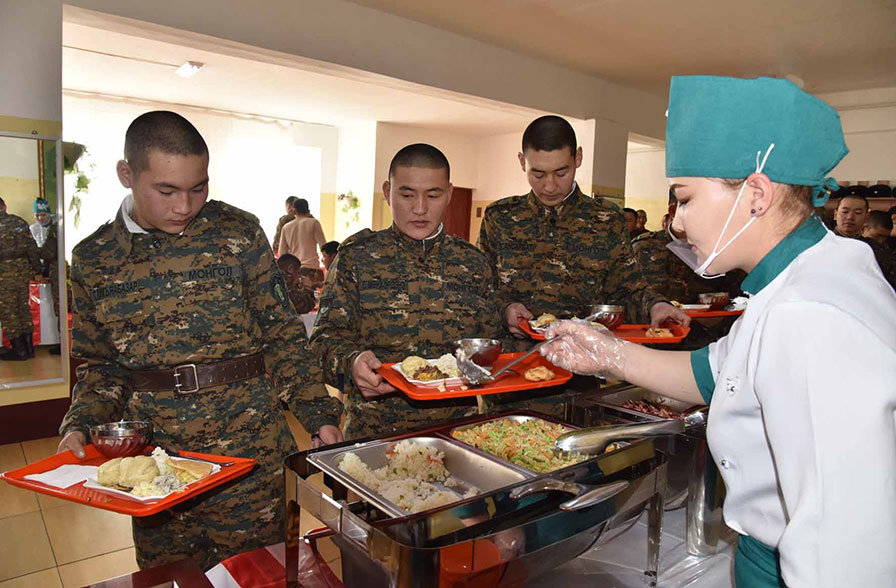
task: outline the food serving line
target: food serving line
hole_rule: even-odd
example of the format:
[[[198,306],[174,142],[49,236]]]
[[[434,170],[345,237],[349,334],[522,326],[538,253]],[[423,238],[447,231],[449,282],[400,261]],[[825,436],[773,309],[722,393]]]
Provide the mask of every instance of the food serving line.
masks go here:
[[[627,384],[576,397],[562,422],[531,412],[491,415],[440,425],[383,439],[361,440],[298,453],[286,459],[287,571],[288,586],[300,586],[300,546],[310,540],[297,534],[303,513],[316,517],[328,527],[310,539],[331,534],[342,555],[343,582],[349,586],[515,586],[537,578],[540,584],[552,578],[595,578],[611,570],[622,571],[636,585],[656,585],[658,575],[663,586],[700,586],[699,577],[711,569],[715,575],[710,586],[730,585],[730,556],[719,551],[730,550],[720,515],[724,488],[706,449],[704,412],[698,411],[685,420],[665,419],[626,408],[625,403],[647,400],[677,411],[698,408],[683,406]],[[390,448],[403,439],[441,449],[446,467],[465,487],[476,486],[480,494],[413,515],[373,492],[338,466],[352,452],[374,468],[386,464]],[[562,423],[571,431],[557,442],[578,451],[583,461],[543,474],[514,464],[458,440],[458,431],[501,420],[520,422],[535,419]],[[642,552],[640,572],[601,560],[601,546],[609,540]],[[664,510],[674,508],[671,525],[682,537],[663,533]],[[674,552],[667,552],[660,567],[661,544],[663,540],[680,543]],[[308,479],[322,472],[329,495]],[[605,446],[621,439],[629,441],[604,453]],[[308,571],[306,557],[301,578]]]

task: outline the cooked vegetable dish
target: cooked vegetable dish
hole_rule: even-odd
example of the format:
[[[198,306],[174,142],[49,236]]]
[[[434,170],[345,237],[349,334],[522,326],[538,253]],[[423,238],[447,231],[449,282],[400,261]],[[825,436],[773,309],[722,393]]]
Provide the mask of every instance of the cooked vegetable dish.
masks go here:
[[[573,464],[583,460],[583,458],[563,457],[554,454],[553,447],[557,438],[570,430],[565,426],[538,419],[527,420],[519,422],[508,419],[498,419],[477,426],[451,432],[452,436],[456,439],[537,473],[550,472]]]

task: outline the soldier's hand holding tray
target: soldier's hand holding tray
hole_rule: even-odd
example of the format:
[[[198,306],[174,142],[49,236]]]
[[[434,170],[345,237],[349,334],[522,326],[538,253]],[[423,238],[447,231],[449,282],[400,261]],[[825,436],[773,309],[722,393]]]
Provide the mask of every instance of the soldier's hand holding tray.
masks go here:
[[[396,392],[396,389],[382,378],[375,370],[383,365],[371,350],[365,350],[353,362],[351,371],[352,379],[361,392],[362,396],[366,399],[372,399],[384,395]]]
[[[75,430],[77,431],[72,431],[65,435],[58,445],[57,453],[62,453],[66,451],[71,451],[77,458],[82,459],[85,457],[85,452],[84,447],[86,444],[86,438],[83,432]]]
[[[651,320],[650,327],[657,327],[665,322],[670,322],[679,324],[685,326],[689,325],[691,319],[683,310],[672,305],[666,302],[658,302],[652,306],[650,310]]]
[[[518,325],[520,319],[528,320],[532,319],[534,315],[521,303],[511,303],[506,308],[504,314],[507,327],[511,334],[517,338],[523,339],[528,337],[527,333],[520,329]]]

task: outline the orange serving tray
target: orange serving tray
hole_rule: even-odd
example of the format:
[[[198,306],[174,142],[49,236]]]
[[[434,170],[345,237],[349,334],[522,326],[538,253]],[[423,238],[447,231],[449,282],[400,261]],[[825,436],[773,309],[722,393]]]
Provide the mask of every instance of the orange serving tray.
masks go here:
[[[692,318],[711,318],[733,316],[741,315],[744,311],[742,308],[738,310],[685,310],[685,313]]]
[[[249,472],[257,463],[255,459],[212,455],[187,451],[179,451],[179,457],[185,458],[194,457],[219,462],[234,462],[233,466],[222,466],[220,471],[191,484],[181,491],[177,491],[156,502],[146,503],[119,497],[114,494],[88,488],[81,482],[67,488],[63,489],[26,479],[25,476],[49,471],[66,464],[99,466],[111,459],[104,456],[92,445],[86,445],[85,449],[86,455],[81,461],[69,451],[52,456],[18,469],[0,473],[0,478],[11,484],[25,489],[89,506],[137,517],[143,517],[156,514],[186,500]]]
[[[497,381],[474,388],[462,389],[461,385],[448,386],[443,393],[434,387],[418,386],[408,381],[398,372],[391,368],[395,363],[385,363],[377,371],[386,381],[409,397],[416,400],[438,400],[476,396],[545,388],[565,383],[571,379],[573,373],[555,366],[542,356],[535,353],[512,368],[520,373],[512,371],[499,377]],[[555,377],[547,381],[533,382],[525,379],[523,374],[527,369],[543,365],[555,373]],[[492,367],[492,372],[497,370],[524,354],[524,352],[500,354]]]
[[[639,343],[660,344],[677,343],[684,339],[689,333],[689,327],[675,324],[667,326],[673,333],[673,337],[647,337],[646,332],[650,325],[624,324],[611,331],[615,336],[631,342]],[[521,318],[518,322],[518,327],[529,335],[529,337],[535,340],[545,340],[545,335],[534,330],[529,323],[529,321]]]

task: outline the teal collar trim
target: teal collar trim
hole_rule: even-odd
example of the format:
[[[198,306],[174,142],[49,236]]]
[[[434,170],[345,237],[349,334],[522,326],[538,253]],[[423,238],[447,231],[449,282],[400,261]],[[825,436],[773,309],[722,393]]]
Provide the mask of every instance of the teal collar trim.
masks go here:
[[[744,279],[741,289],[751,295],[755,295],[778,276],[785,269],[790,265],[793,260],[803,252],[816,244],[827,234],[827,230],[816,215],[812,214],[793,231],[777,244]]]

